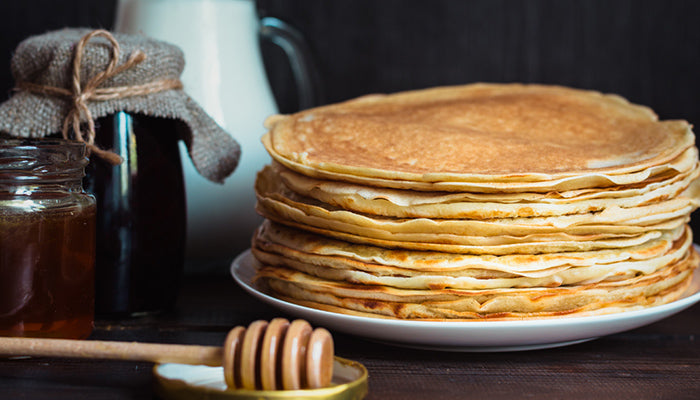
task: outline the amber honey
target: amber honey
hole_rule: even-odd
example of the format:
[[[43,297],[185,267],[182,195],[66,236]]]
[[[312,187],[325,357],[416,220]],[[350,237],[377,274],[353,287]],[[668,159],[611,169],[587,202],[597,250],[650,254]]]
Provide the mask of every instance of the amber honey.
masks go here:
[[[70,210],[16,213],[0,213],[0,325],[0,336],[64,337],[84,338],[91,334],[93,318],[93,306],[95,206],[82,209],[75,207]]]
[[[94,313],[95,207],[94,198],[83,192],[80,183],[85,163],[82,146],[57,142],[27,145],[24,141],[10,142],[3,140],[0,144],[0,336],[11,336],[85,338],[92,332]]]

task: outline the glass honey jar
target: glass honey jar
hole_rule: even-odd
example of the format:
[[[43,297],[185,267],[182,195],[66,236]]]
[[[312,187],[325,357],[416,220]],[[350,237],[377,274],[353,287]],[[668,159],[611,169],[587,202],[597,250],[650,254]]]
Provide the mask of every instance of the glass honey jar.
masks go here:
[[[71,141],[47,139],[0,139],[0,336],[85,338],[92,332],[94,317],[95,209],[95,198],[84,191],[81,183],[87,161],[84,144]]]

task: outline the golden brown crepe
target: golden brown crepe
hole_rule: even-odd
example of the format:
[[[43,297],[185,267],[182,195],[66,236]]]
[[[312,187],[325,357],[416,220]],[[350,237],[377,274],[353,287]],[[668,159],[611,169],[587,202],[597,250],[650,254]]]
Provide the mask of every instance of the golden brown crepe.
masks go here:
[[[253,240],[253,255],[266,266],[277,266],[297,270],[323,279],[369,285],[376,285],[412,289],[454,288],[461,289],[489,289],[513,287],[553,287],[624,279],[641,274],[650,274],[685,257],[693,243],[688,229],[684,229],[680,236],[666,235],[657,240],[627,249],[602,250],[589,252],[549,253],[534,255],[509,255],[503,256],[448,254],[436,252],[396,250],[347,243],[297,231],[277,225],[263,225]]]
[[[334,282],[317,278],[291,269],[264,266],[259,269],[258,279],[288,300],[302,304],[326,304],[336,307],[341,313],[343,309],[403,319],[464,319],[519,318],[568,315],[572,316],[582,313],[609,313],[608,307],[635,309],[676,300],[690,283],[692,273],[698,262],[698,257],[694,250],[686,258],[652,274],[636,276],[628,280],[552,288],[465,290],[450,289],[412,290]]]
[[[626,184],[645,180],[656,166],[665,171],[674,160],[694,145],[694,135],[685,121],[660,121],[650,109],[632,104],[617,96],[553,86],[477,84],[364,97],[338,104],[308,110],[289,116],[274,116],[265,123],[270,130],[263,141],[272,156],[288,168],[305,167],[302,173],[312,170],[322,176],[324,172],[349,175],[359,180],[366,177],[413,182],[543,182],[572,177],[579,182],[576,186],[589,187],[607,179],[610,184]]]
[[[323,203],[360,213],[405,218],[444,218],[481,219],[544,216],[555,216],[593,212],[614,206],[624,208],[636,207],[683,195],[690,204],[696,197],[683,193],[690,190],[691,183],[697,184],[700,170],[696,168],[681,174],[670,174],[643,185],[630,185],[624,188],[620,187],[604,188],[596,190],[540,193],[503,193],[431,192],[374,187],[370,187],[351,183],[316,179],[299,174],[274,163],[260,171],[259,185],[266,181],[271,191],[293,193],[298,196],[307,196]]]
[[[366,97],[268,119],[263,143],[275,161],[258,173],[255,186],[258,212],[267,219],[253,237],[252,248],[257,267],[257,282],[275,296],[295,303],[336,312],[381,318],[462,320],[544,318],[621,312],[665,303],[681,297],[700,261],[687,223],[700,198],[698,152],[690,125],[684,121],[660,121],[651,110],[612,95],[555,86],[507,84],[473,84]]]

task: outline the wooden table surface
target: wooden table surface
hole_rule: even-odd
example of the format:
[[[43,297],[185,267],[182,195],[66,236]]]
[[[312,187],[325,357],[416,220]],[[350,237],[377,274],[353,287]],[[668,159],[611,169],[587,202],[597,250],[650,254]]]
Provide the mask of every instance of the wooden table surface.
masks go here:
[[[520,399],[524,398],[575,399],[700,399],[700,304],[649,326],[583,343],[554,349],[499,353],[456,353],[418,350],[389,346],[334,332],[337,355],[364,363],[369,371],[369,399]],[[271,319],[285,314],[258,301],[241,290],[230,278],[213,277],[186,280],[175,311],[160,315],[116,321],[98,321],[92,339],[212,345],[220,345],[229,329],[237,325],[247,325],[255,319]],[[143,362],[36,358],[28,359],[0,359],[0,399],[154,399],[152,364]]]

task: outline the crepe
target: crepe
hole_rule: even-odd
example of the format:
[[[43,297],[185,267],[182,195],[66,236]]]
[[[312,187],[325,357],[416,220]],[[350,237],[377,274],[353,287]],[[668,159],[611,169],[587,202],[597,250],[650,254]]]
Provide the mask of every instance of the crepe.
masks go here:
[[[396,248],[414,250],[438,251],[447,253],[500,255],[517,254],[534,254],[582,251],[619,248],[637,245],[662,236],[666,231],[681,228],[688,219],[684,221],[674,221],[670,224],[665,224],[656,229],[634,235],[591,235],[587,236],[571,235],[564,233],[552,235],[534,235],[523,237],[483,237],[444,235],[435,236],[428,233],[409,236],[417,241],[402,241],[392,240],[393,235],[389,234],[387,239],[382,239],[367,237],[300,224],[280,219],[280,222],[292,227],[357,244],[367,244],[387,248]]]
[[[549,217],[511,218],[478,220],[474,219],[408,218],[377,217],[336,208],[288,193],[268,191],[264,179],[257,179],[256,190],[258,198],[258,209],[262,215],[273,220],[292,221],[325,229],[353,234],[365,237],[403,241],[426,241],[425,237],[433,237],[437,235],[457,237],[467,237],[474,236],[484,238],[522,237],[532,235],[555,235],[559,233],[570,235],[582,235],[609,234],[622,235],[637,234],[657,229],[658,225],[670,222],[674,224],[685,219],[693,209],[692,203],[685,198],[676,198],[644,206],[626,209],[618,207],[610,207],[600,212]],[[465,244],[470,242],[459,242]]]
[[[632,104],[617,96],[553,86],[478,84],[365,97],[343,103],[308,110],[289,116],[274,116],[265,123],[269,131],[262,141],[273,158],[287,167],[307,175],[345,181],[351,176],[353,182],[386,187],[385,181],[401,181],[406,187],[421,188],[420,183],[483,183],[486,191],[493,183],[517,184],[543,182],[548,186],[567,189],[628,184],[645,180],[652,176],[674,168],[674,161],[694,144],[694,135],[686,121],[660,121],[650,109]],[[479,185],[468,188],[478,192]]]
[[[424,289],[447,288],[476,289],[516,287],[549,287],[597,282],[605,280],[618,280],[639,274],[650,274],[684,257],[692,244],[692,237],[689,230],[685,228],[680,236],[668,234],[657,240],[632,248],[584,252],[532,255],[480,256],[386,249],[350,244],[277,226],[266,225],[259,230],[253,241],[253,255],[264,264],[294,269],[324,279],[372,285],[380,285],[403,288]]]
[[[643,275],[620,281],[552,288],[464,290],[450,289],[414,290],[333,282],[321,279],[290,269],[261,267],[258,273],[258,280],[286,299],[303,304],[309,302],[334,306],[341,313],[343,309],[403,319],[458,319],[517,318],[570,315],[585,312],[607,313],[609,307],[623,307],[636,308],[659,304],[677,299],[689,285],[693,270],[698,262],[698,255],[692,249],[687,257],[675,264],[649,275]]]
[[[476,84],[370,96],[267,119],[268,133],[261,139],[274,161],[259,172],[255,182],[256,210],[266,219],[252,238],[252,252],[256,260],[256,282],[272,295],[294,303],[340,313],[381,318],[451,320],[550,318],[620,312],[663,304],[681,297],[700,261],[693,246],[690,216],[700,203],[700,171],[694,135],[687,121],[660,121],[649,108],[630,103],[619,96],[556,86],[508,84]]]
[[[316,179],[296,173],[277,164],[262,169],[260,181],[271,181],[278,186],[277,192],[292,192],[299,196],[308,196],[320,202],[344,209],[361,213],[404,218],[453,218],[484,219],[566,215],[601,211],[608,207],[628,208],[645,205],[656,201],[682,195],[692,183],[697,185],[700,169],[696,168],[682,174],[673,174],[642,186],[638,185],[625,188],[616,187],[587,192],[525,193],[489,194],[465,192],[424,192],[365,186],[351,183]],[[694,202],[697,196],[689,194],[684,196],[688,202]]]

